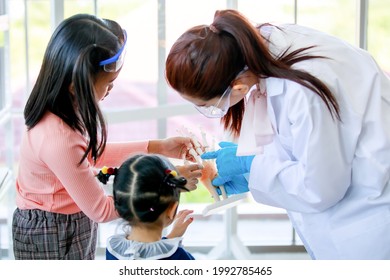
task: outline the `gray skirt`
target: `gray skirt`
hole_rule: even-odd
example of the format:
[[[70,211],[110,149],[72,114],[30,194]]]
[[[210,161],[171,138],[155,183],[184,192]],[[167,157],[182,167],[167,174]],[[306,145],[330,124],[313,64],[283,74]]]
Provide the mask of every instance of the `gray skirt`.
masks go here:
[[[17,208],[14,212],[13,217],[13,225],[12,229],[13,235],[13,246],[15,259],[20,260],[90,260],[95,258],[98,224],[89,219],[85,214],[81,212],[69,215],[49,212],[35,209],[31,210],[21,210]]]

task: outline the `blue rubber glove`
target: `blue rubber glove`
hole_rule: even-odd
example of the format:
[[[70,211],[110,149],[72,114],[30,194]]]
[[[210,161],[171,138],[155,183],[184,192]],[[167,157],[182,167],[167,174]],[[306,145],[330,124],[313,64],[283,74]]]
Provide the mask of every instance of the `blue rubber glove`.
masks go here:
[[[208,152],[201,155],[201,159],[216,159],[216,163],[218,171],[219,176],[224,177],[229,176],[238,175],[250,172],[250,169],[254,156],[236,156],[237,149],[237,145],[231,142],[220,142],[219,145],[222,148],[216,151]]]
[[[237,194],[247,192],[249,191],[247,179],[242,175],[234,175],[236,176],[216,177],[211,183],[215,186],[221,186],[223,185],[228,196],[232,195],[233,194]],[[221,195],[219,188],[217,188],[217,192]]]

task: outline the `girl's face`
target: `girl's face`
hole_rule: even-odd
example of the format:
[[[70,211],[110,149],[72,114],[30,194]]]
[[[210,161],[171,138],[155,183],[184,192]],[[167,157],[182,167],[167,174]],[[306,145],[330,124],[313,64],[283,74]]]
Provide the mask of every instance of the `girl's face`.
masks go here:
[[[111,89],[113,88],[115,79],[116,79],[120,72],[120,69],[119,71],[111,73],[112,72],[102,72],[97,75],[97,78],[95,84],[94,82],[95,90],[95,98],[97,102],[104,100],[105,97],[109,95]]]

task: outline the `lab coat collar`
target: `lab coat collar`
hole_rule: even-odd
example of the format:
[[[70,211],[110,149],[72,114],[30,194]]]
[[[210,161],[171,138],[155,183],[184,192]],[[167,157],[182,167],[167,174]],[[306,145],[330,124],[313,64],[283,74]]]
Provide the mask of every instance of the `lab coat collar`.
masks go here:
[[[252,90],[247,104],[242,123],[238,144],[237,155],[242,156],[246,155],[261,154],[264,150],[264,145],[270,144],[273,140],[274,135],[278,130],[275,115],[272,104],[272,97],[283,94],[285,86],[285,80],[278,78],[266,78],[266,90],[267,94],[266,101],[258,99],[254,97],[254,93]],[[264,110],[266,110],[266,117],[264,114]]]
[[[284,93],[285,91],[285,79],[270,77],[265,79],[266,81],[267,96],[270,97],[279,95]]]
[[[264,150],[264,146],[269,144],[273,141],[274,131],[267,107],[268,100],[265,89],[261,90],[261,83],[260,86],[255,84],[256,89],[251,89],[251,92],[246,104],[245,112],[242,121],[240,135],[238,142],[237,155],[243,156],[257,154],[262,154]]]
[[[267,109],[268,116],[270,120],[276,134],[277,134],[279,130],[277,124],[274,110],[273,105],[272,97],[274,97],[285,93],[286,83],[284,79],[271,77],[266,79],[267,93],[267,99],[268,104]]]

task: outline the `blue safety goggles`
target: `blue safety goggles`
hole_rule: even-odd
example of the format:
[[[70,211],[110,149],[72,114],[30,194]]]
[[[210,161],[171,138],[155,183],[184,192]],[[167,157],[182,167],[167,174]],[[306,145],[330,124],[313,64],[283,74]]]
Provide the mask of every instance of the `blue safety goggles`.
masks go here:
[[[124,41],[123,45],[116,54],[112,57],[102,61],[99,64],[99,66],[102,66],[105,72],[117,72],[123,65],[126,52],[127,34],[125,30],[123,30],[124,37]]]

